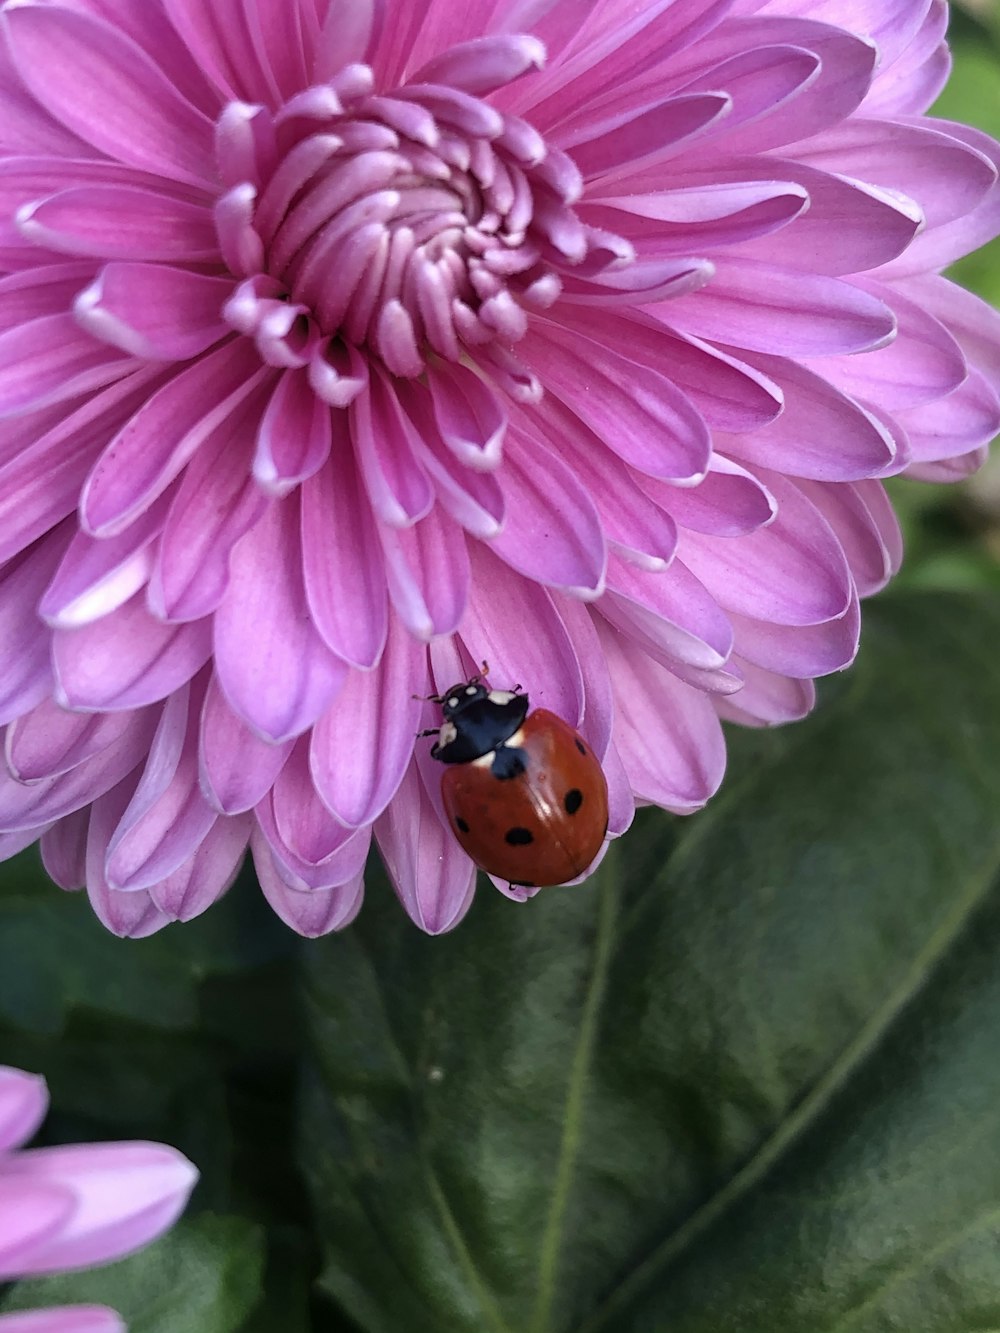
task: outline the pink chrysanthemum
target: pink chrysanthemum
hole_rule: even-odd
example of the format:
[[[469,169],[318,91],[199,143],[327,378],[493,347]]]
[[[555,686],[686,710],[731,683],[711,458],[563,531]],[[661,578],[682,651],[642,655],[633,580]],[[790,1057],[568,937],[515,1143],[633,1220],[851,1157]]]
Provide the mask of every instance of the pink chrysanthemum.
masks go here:
[[[173,1148],[154,1143],[132,1142],[64,1146],[18,1151],[40,1126],[49,1102],[42,1078],[0,1065],[0,1282],[106,1264],[142,1247],[171,1227],[183,1210],[198,1175],[191,1163]],[[124,1324],[114,1311],[100,1306],[70,1306],[0,1316],[0,1333],[124,1333]]]
[[[2,12],[0,407],[5,423],[0,451],[0,721],[7,724],[0,820],[7,855],[39,838],[48,872],[66,888],[85,886],[110,929],[137,936],[199,913],[230,884],[249,841],[267,899],[299,931],[316,935],[353,919],[373,833],[407,911],[431,932],[453,926],[470,902],[476,872],[442,822],[435,767],[414,734],[436,719],[415,697],[446,688],[486,657],[498,684],[516,683],[587,734],[608,771],[614,835],[628,826],[636,799],[685,813],[704,804],[725,766],[720,717],[758,725],[799,717],[813,705],[812,679],[850,663],[859,638],[858,598],[881,588],[899,561],[899,535],[881,480],[900,471],[944,481],[972,470],[1000,423],[1000,317],[938,275],[943,266],[1000,231],[999,147],[979,132],[923,116],[948,73],[944,0],[8,0]]]

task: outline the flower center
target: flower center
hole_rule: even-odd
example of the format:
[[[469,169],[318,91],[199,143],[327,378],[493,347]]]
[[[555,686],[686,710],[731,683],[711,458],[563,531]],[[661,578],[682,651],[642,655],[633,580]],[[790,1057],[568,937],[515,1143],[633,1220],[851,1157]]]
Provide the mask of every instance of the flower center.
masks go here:
[[[558,270],[581,265],[591,248],[586,229],[571,209],[583,186],[572,160],[546,144],[530,125],[461,90],[432,83],[404,85],[389,95],[376,94],[371,69],[355,64],[326,84],[303,92],[274,114],[238,103],[227,107],[219,122],[220,166],[230,188],[215,210],[226,263],[244,280],[226,309],[231,325],[255,338],[265,360],[277,365],[306,365],[320,352],[346,375],[358,350],[375,356],[393,376],[419,376],[431,352],[456,362],[466,349],[497,341],[509,345],[525,334],[529,310],[550,307],[562,288]],[[251,169],[238,178],[233,168],[250,160]]]

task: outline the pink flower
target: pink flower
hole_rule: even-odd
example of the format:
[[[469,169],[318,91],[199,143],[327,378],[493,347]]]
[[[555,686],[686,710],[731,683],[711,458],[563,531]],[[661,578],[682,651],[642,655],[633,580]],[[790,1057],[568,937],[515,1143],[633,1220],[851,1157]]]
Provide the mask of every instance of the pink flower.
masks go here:
[[[183,1210],[198,1175],[191,1163],[174,1149],[159,1144],[130,1142],[18,1150],[40,1125],[49,1102],[42,1078],[0,1065],[0,1282],[104,1264],[141,1248],[171,1226]],[[0,1333],[117,1333],[125,1327],[115,1312],[103,1307],[77,1306],[0,1316]]]
[[[357,913],[373,833],[407,911],[430,932],[454,926],[469,905],[476,873],[442,821],[436,767],[414,734],[437,719],[415,696],[447,688],[486,657],[498,685],[515,683],[585,732],[609,775],[613,836],[627,828],[636,801],[691,812],[717,789],[725,762],[720,717],[760,726],[800,717],[813,706],[813,678],[846,667],[857,649],[860,598],[882,587],[898,564],[901,540],[881,480],[897,472],[946,481],[973,470],[1000,424],[1000,317],[938,275],[943,266],[1000,231],[999,148],[982,133],[924,117],[949,70],[941,0],[234,0],[7,0],[3,64],[0,409],[7,422],[0,454],[0,721],[7,725],[0,826],[7,855],[39,838],[48,872],[66,888],[86,886],[100,919],[121,935],[142,935],[201,912],[231,883],[249,841],[264,893],[282,918],[307,935],[343,926]]]

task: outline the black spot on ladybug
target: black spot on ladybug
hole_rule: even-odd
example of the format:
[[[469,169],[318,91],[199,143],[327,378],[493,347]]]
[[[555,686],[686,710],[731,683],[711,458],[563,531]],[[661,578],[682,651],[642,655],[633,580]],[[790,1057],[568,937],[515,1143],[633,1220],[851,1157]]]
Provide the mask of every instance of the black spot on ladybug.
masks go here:
[[[516,826],[507,830],[505,834],[505,841],[510,845],[515,846],[531,844],[534,840],[533,835],[529,829],[520,826]]]
[[[460,816],[455,819],[456,827],[463,833],[469,833],[469,824]]]
[[[580,754],[585,756],[587,754],[587,750],[584,744],[580,740],[575,738],[575,744]]]
[[[583,802],[583,794],[579,789],[573,788],[568,791],[564,798],[564,805],[566,812],[570,815],[574,815],[580,808]]]
[[[534,888],[538,887],[534,882],[524,881],[511,881],[509,884],[509,888],[519,887]]]
[[[526,766],[524,751],[516,747],[500,746],[494,753],[491,769],[492,775],[496,778],[504,781],[516,778],[525,772]]]

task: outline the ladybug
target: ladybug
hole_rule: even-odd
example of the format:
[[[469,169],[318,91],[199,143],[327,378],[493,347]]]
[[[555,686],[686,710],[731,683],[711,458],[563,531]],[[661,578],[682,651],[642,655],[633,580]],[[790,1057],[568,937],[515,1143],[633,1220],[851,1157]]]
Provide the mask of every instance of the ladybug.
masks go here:
[[[446,815],[460,845],[482,869],[517,886],[534,888],[565,883],[581,874],[592,862],[603,844],[608,824],[608,788],[601,764],[581,736],[559,716],[542,708],[529,711],[529,696],[519,690],[491,691],[478,675],[431,699],[442,706],[443,721],[430,755],[448,767],[442,776],[441,792]]]

